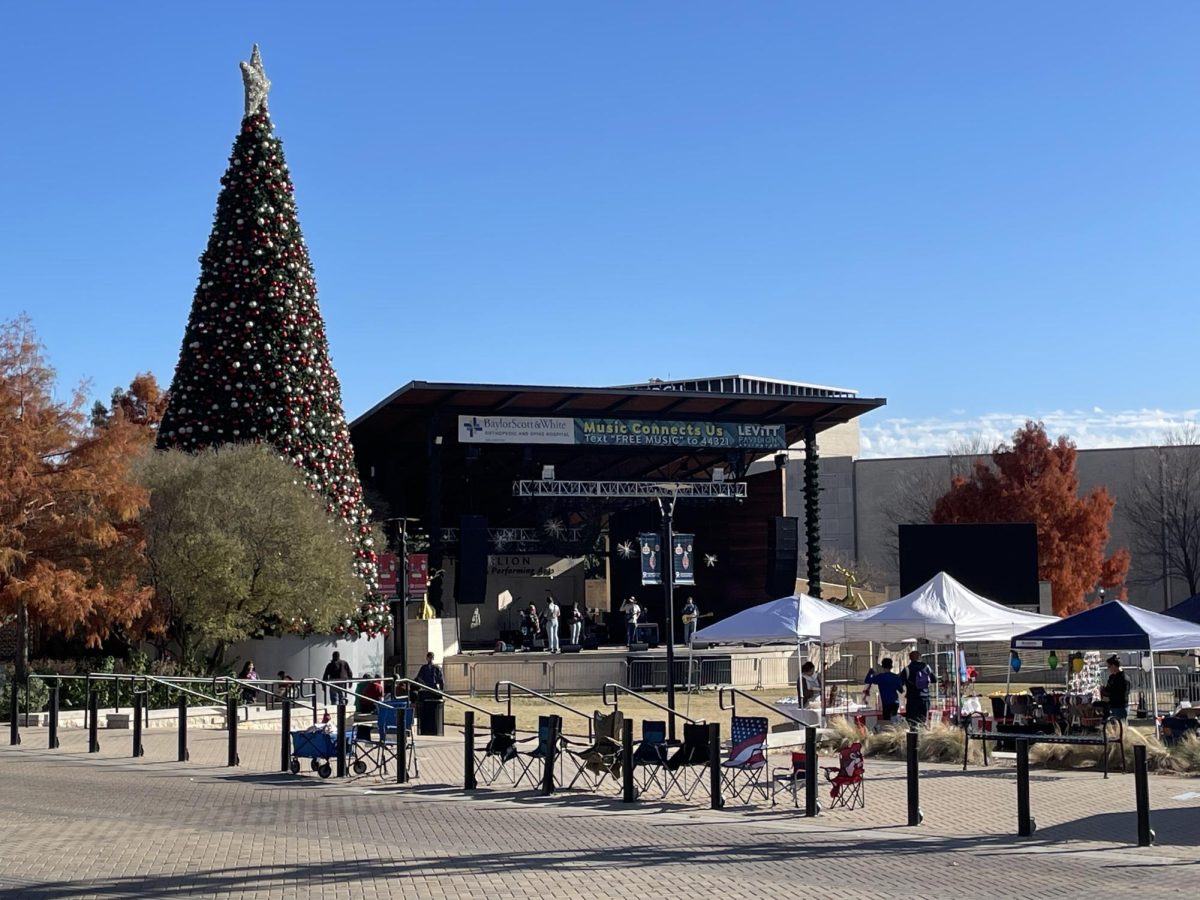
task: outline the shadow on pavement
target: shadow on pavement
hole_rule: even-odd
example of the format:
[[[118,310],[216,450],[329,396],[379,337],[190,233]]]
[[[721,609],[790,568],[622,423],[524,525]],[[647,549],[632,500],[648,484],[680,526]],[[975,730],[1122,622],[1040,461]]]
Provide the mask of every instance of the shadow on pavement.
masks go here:
[[[800,856],[831,862],[874,853],[894,860],[934,851],[951,854],[981,851],[1012,852],[1018,845],[1039,850],[1041,855],[1095,852],[1095,848],[1063,846],[1060,842],[1068,838],[1060,826],[1022,841],[1012,837],[962,838],[923,838],[891,833],[876,842],[864,842],[861,833],[853,836],[781,834],[777,837],[764,835],[753,843],[732,844],[718,840],[699,847],[648,845],[598,848],[580,847],[568,853],[546,854],[539,850],[386,859],[377,857],[257,866],[238,866],[166,875],[81,881],[24,882],[18,887],[0,890],[0,898],[26,898],[30,900],[56,900],[82,894],[136,900],[177,896],[239,894],[256,891],[283,890],[294,884],[335,886],[359,880],[451,876],[470,870],[475,876],[537,872],[633,870],[667,865],[732,864],[745,865],[783,863]],[[1099,869],[1127,868],[1128,856],[1109,863],[1097,863]],[[1159,827],[1165,831],[1170,824],[1160,821]]]

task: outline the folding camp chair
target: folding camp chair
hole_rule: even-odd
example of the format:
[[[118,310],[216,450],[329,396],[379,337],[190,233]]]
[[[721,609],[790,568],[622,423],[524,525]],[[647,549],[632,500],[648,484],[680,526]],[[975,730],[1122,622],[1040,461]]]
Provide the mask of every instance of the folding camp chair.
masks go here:
[[[380,700],[376,704],[376,721],[373,729],[368,723],[356,726],[360,733],[358,757],[353,766],[353,771],[360,776],[371,770],[386,775],[388,770],[388,763],[397,759],[401,728],[398,724],[403,716],[403,736],[406,753],[406,773],[409,778],[420,777],[414,733],[414,710],[405,699]]]
[[[593,718],[593,728],[594,740],[589,744],[564,739],[563,747],[567,755],[576,763],[578,770],[567,787],[572,789],[582,777],[586,787],[591,790],[598,790],[607,778],[618,784],[621,772],[622,738],[624,715],[618,709],[608,714],[596,712]],[[573,750],[574,745],[585,748],[578,751]]]
[[[668,759],[664,768],[665,781],[664,786],[664,798],[673,787],[678,789],[686,800],[690,800],[692,796],[701,785],[705,786],[705,790],[710,791],[708,780],[703,776],[711,764],[716,764],[717,760],[710,760],[709,745],[709,730],[707,725],[702,723],[685,723],[683,743]]]
[[[776,767],[772,769],[771,805],[776,806],[776,795],[779,789],[785,789],[791,792],[794,807],[798,807],[799,787],[806,784],[806,754],[801,751],[792,751],[791,756],[791,765],[786,767]]]
[[[516,717],[511,715],[491,715],[490,720],[490,735],[485,745],[474,748],[475,764],[478,781],[490,786],[503,774],[515,787],[520,771],[518,756],[516,732]]]
[[[560,769],[557,783],[562,784],[562,752],[563,745],[561,717],[556,715],[538,716],[538,735],[515,742],[519,745],[536,740],[535,748],[527,752],[517,751],[517,764],[519,770],[513,786],[518,788],[522,782],[528,780],[533,788],[542,786],[545,772],[544,767],[547,761],[557,757]],[[551,732],[557,735],[556,746],[551,743]]]
[[[862,808],[865,804],[864,787],[864,764],[861,744],[856,742],[839,750],[839,765],[835,767],[824,767],[825,776],[831,785],[831,809],[840,807],[848,809]]]
[[[663,721],[642,721],[642,740],[633,751],[633,759],[635,790],[639,796],[649,790],[652,785],[664,795],[667,789],[667,781],[664,776],[670,749],[667,740],[667,723]]]
[[[731,724],[731,746],[728,759],[722,762],[722,781],[725,789],[747,804],[752,801],[755,793],[760,793],[764,800],[769,798],[769,784],[761,780],[767,764],[766,757],[768,722],[767,717],[747,717],[734,715]]]

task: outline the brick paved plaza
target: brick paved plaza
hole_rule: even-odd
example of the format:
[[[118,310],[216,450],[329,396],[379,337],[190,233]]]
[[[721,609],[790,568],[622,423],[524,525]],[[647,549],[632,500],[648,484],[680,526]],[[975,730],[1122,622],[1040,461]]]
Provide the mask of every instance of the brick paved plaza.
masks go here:
[[[47,751],[45,730],[26,729],[21,748],[0,747],[0,897],[44,898],[275,897],[551,897],[724,896],[917,897],[1172,896],[1193,888],[1200,871],[1200,796],[1200,780],[1151,776],[1157,847],[1136,848],[1133,776],[1034,771],[1031,790],[1038,830],[1031,839],[1015,838],[1015,778],[1003,765],[964,776],[951,766],[923,765],[922,804],[927,818],[921,828],[906,828],[903,766],[869,759],[866,809],[805,819],[789,806],[709,810],[702,798],[693,804],[648,802],[625,807],[615,792],[602,797],[572,791],[545,798],[528,791],[461,792],[462,737],[421,740],[421,780],[402,787],[369,775],[344,782],[278,773],[279,737],[269,732],[242,732],[239,769],[225,768],[225,733],[195,730],[191,737],[191,763],[176,764],[174,731],[148,730],[143,760],[131,760],[129,731],[101,731],[102,753],[89,756],[83,731],[63,731],[61,750]]]

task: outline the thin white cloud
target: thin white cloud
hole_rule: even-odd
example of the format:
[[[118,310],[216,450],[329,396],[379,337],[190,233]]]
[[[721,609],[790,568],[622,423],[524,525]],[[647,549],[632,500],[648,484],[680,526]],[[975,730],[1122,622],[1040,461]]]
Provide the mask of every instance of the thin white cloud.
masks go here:
[[[921,456],[944,454],[953,444],[981,437],[991,444],[1010,440],[1014,432],[1030,419],[1043,422],[1052,438],[1065,433],[1081,450],[1134,446],[1151,446],[1161,443],[1166,432],[1187,425],[1200,426],[1200,409],[1173,411],[1147,409],[1106,412],[1095,406],[1092,411],[1078,410],[1055,410],[1032,415],[1005,413],[988,413],[978,417],[924,418],[896,418],[864,422],[861,428],[861,454],[865,458]]]

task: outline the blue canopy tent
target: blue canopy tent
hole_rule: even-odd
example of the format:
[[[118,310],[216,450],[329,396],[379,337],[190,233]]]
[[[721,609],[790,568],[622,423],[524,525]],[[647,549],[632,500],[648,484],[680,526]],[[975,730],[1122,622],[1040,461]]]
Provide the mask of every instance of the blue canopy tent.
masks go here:
[[[1150,655],[1151,692],[1154,698],[1156,730],[1158,726],[1157,687],[1154,674],[1153,653],[1167,651],[1185,651],[1200,647],[1200,625],[1172,616],[1149,611],[1115,600],[1080,612],[1042,627],[1014,636],[1011,642],[1011,649],[1114,650],[1141,651]]]
[[[1200,594],[1197,594],[1169,608],[1165,611],[1165,615],[1195,623],[1200,624]]]

